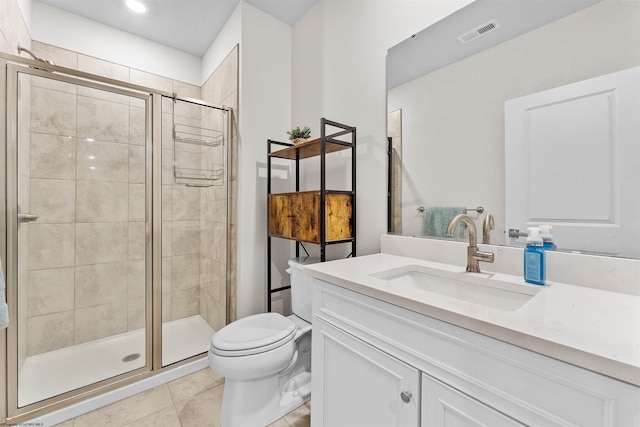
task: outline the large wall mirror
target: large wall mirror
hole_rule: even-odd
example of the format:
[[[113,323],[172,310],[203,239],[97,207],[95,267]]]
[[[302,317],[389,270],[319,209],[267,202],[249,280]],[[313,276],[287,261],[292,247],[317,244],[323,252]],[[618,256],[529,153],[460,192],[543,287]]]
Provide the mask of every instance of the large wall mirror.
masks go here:
[[[544,223],[552,225],[558,250],[640,259],[640,0],[476,0],[389,50],[387,59],[388,127],[393,152],[390,170],[390,233],[441,238],[432,223],[426,224],[426,213],[466,210],[481,231],[488,214],[493,216],[490,244],[524,246],[526,227]],[[481,205],[483,214],[474,210]]]

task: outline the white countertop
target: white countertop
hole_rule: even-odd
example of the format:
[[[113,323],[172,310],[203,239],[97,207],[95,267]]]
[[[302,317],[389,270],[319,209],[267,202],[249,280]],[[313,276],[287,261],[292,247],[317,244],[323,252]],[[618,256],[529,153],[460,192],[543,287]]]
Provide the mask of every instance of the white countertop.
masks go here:
[[[553,282],[549,282],[530,300],[516,311],[507,311],[488,307],[427,291],[400,286],[370,275],[383,271],[410,265],[417,265],[430,268],[461,269],[465,267],[437,263],[420,259],[382,253],[304,266],[304,270],[312,276],[395,305],[513,344],[520,347],[640,386],[640,296]],[[517,281],[526,286],[537,286],[528,284],[520,277],[495,272],[493,279]]]

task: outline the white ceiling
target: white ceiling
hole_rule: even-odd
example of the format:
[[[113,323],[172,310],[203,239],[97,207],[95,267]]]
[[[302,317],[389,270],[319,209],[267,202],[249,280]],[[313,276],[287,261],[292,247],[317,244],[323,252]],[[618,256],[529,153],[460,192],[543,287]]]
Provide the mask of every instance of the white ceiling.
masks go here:
[[[136,14],[128,10],[123,0],[34,0],[133,34],[185,52],[200,56],[204,54],[241,0],[140,0],[147,5],[148,11],[144,14]],[[311,8],[317,0],[243,0],[283,22],[292,25]]]

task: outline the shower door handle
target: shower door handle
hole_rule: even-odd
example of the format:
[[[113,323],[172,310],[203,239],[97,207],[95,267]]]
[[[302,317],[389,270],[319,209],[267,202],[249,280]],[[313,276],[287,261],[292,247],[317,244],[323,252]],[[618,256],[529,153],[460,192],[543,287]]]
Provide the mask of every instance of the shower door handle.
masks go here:
[[[18,223],[33,222],[40,218],[39,217],[39,216],[34,214],[26,213],[19,213],[18,216]]]

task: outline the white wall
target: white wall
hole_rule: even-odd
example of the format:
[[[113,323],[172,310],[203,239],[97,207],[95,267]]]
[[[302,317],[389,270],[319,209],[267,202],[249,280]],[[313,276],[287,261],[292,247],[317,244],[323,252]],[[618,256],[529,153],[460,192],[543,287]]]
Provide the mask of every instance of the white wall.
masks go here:
[[[216,69],[222,62],[233,48],[241,42],[241,28],[242,24],[241,17],[242,6],[238,5],[203,56],[201,62],[201,81],[204,82]]]
[[[389,48],[468,3],[464,1],[325,0],[321,0],[293,27],[293,40],[292,125],[309,125],[314,135],[319,135],[319,120],[323,117],[357,127],[357,255],[379,252],[379,235],[386,232],[386,113],[386,53]],[[328,185],[339,185],[349,173],[346,164],[348,158],[344,155],[329,171]],[[318,176],[317,167],[307,167],[304,174],[305,185],[312,187]]]
[[[31,20],[32,0],[17,0],[17,3],[23,17],[27,30],[31,33]]]
[[[237,318],[264,311],[266,307],[266,231],[267,224],[266,139],[276,139],[289,128],[291,112],[291,27],[268,15],[243,1],[240,5],[242,20],[242,34],[240,48],[240,84],[238,172],[237,235],[238,242],[237,257]]]
[[[4,52],[17,55],[17,48],[18,42],[22,47],[31,48],[31,38],[29,33],[27,19],[28,21],[28,11],[16,0],[2,0],[0,3],[0,52]]]
[[[31,15],[31,35],[32,39],[80,53],[184,82],[200,86],[203,82],[201,58],[148,40],[53,7],[35,0],[32,4]]]

